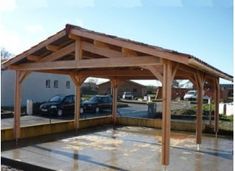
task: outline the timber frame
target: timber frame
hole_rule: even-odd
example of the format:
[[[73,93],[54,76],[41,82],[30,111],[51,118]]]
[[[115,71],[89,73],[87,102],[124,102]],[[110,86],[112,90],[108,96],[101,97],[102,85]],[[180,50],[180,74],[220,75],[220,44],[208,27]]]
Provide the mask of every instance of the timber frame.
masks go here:
[[[163,95],[162,140],[162,165],[168,165],[169,163],[171,110],[170,106],[171,100],[171,93],[172,81],[175,79],[188,79],[193,83],[198,92],[197,106],[196,135],[196,143],[201,145],[202,125],[202,100],[205,83],[210,84],[214,91],[213,99],[215,103],[215,120],[214,127],[216,135],[218,131],[219,77],[233,82],[233,77],[190,55],[142,43],[92,31],[73,25],[67,24],[66,28],[55,34],[26,51],[3,63],[3,68],[16,70],[15,106],[14,110],[14,127],[16,142],[20,137],[21,91],[21,86],[24,79],[32,72],[39,72],[59,74],[64,74],[70,76],[73,81],[76,88],[75,90],[76,97],[74,123],[74,129],[79,130],[80,106],[80,87],[86,78],[91,76],[111,79],[113,103],[112,112],[113,124],[116,124],[117,104],[117,89],[121,82],[130,79],[156,79],[162,82],[163,90]]]

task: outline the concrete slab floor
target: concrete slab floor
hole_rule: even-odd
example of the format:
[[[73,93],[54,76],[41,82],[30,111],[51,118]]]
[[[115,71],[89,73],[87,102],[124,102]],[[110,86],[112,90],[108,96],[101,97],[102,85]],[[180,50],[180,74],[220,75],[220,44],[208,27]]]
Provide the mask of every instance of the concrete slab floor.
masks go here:
[[[126,126],[124,127],[118,127],[114,131],[111,127],[95,128],[75,136],[61,138],[53,141],[33,143],[24,147],[15,148],[10,150],[2,151],[2,156],[8,158],[22,161],[28,163],[56,170],[62,170],[66,171],[73,170],[79,170],[83,171],[88,170],[105,170],[109,171],[120,170],[128,170],[141,171],[145,170],[152,171],[158,171],[162,170],[161,159],[161,130],[141,127],[132,127]],[[199,151],[196,150],[195,137],[192,133],[180,132],[172,132],[171,136],[170,165],[167,167],[168,171],[233,171],[233,140],[225,138],[216,138],[207,136],[203,136],[203,140]]]

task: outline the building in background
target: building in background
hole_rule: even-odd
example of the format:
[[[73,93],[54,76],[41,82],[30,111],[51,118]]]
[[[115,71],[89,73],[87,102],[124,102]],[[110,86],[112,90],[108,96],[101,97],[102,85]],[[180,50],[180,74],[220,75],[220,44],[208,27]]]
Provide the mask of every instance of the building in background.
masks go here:
[[[145,94],[146,96],[147,90],[146,86],[142,85],[132,81],[126,81],[122,83],[118,88],[118,96],[119,98],[122,97],[123,93],[126,92],[132,92],[135,98],[136,97],[143,97]],[[109,81],[98,85],[98,94],[103,94],[103,95],[107,94],[111,94],[111,85],[110,81]]]
[[[72,80],[67,75],[48,74],[33,72],[23,81],[22,86],[22,97],[21,102],[22,106],[26,105],[27,99],[33,100],[33,102],[41,102],[49,100],[52,96],[57,95],[63,95],[74,94],[74,86]],[[2,69],[1,72],[1,106],[14,106],[14,100],[15,78],[16,76],[15,71]]]

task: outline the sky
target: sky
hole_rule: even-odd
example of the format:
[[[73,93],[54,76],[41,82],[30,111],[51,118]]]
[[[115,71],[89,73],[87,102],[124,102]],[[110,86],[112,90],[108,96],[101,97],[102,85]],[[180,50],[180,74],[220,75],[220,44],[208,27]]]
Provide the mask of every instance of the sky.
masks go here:
[[[65,1],[51,0],[0,0],[0,48],[4,48],[11,53],[16,55],[24,51],[48,37],[63,29],[67,23],[76,25],[96,31],[114,35],[134,40],[193,55],[227,73],[233,75],[233,0],[69,0]],[[221,83],[227,83],[223,79]],[[153,82],[147,82],[144,84],[149,84]]]

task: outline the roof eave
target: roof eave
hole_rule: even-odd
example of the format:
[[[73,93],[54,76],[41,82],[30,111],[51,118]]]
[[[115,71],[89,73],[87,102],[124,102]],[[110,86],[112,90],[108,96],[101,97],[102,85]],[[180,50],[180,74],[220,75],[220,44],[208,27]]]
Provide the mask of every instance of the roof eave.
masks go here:
[[[227,80],[233,82],[233,77],[229,75],[222,72],[220,72],[200,62],[192,58],[192,59],[189,60],[189,65],[196,67],[201,68],[201,69],[213,74],[214,75],[218,76],[219,77]]]

